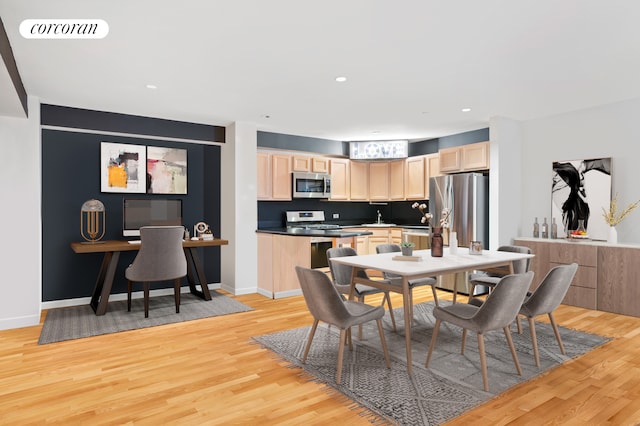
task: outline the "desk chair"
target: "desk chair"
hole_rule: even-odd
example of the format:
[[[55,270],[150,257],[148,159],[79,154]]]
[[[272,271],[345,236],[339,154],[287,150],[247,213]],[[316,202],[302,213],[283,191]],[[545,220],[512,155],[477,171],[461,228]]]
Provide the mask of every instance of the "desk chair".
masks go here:
[[[187,263],[182,244],[184,235],[184,228],[180,226],[147,226],[140,228],[141,246],[133,262],[124,272],[128,282],[128,294],[127,301],[128,311],[131,311],[131,298],[133,282],[143,282],[145,318],[148,318],[149,306],[149,292],[150,282],[174,280],[174,293],[176,310],[179,314],[181,278],[187,275]]]
[[[296,271],[306,304],[314,320],[304,352],[301,363],[306,363],[307,356],[319,321],[338,327],[340,331],[336,378],[336,383],[340,385],[341,381],[344,347],[351,327],[375,320],[377,325],[387,368],[390,368],[390,360],[381,320],[384,315],[384,308],[380,306],[371,306],[360,302],[345,300],[337,291],[326,274],[318,270],[295,266]]]
[[[439,306],[435,307],[433,313],[436,321],[425,364],[428,368],[435,344],[440,325],[443,321],[463,328],[461,353],[464,354],[464,350],[467,330],[476,331],[484,387],[485,391],[489,392],[486,358],[484,344],[484,333],[502,328],[511,351],[512,357],[518,374],[522,375],[521,368],[510,333],[509,326],[516,318],[521,307],[533,278],[534,273],[530,271],[524,274],[514,275],[508,275],[502,278],[495,287],[493,291],[479,307],[472,304],[457,303],[443,307]]]

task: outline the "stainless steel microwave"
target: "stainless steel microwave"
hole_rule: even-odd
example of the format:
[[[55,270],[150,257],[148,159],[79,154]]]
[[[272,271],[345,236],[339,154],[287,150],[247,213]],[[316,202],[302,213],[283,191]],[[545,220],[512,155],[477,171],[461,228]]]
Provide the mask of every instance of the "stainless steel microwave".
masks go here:
[[[331,194],[331,179],[329,174],[319,173],[311,173],[295,172],[292,174],[293,178],[293,198],[329,198]]]

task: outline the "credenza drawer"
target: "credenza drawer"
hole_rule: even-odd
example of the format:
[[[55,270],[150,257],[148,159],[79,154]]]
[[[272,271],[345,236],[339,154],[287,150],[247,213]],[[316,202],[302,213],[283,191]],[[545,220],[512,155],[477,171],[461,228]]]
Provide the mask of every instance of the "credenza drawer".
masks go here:
[[[582,245],[578,243],[549,244],[549,261],[553,263],[564,264],[569,264],[575,262],[582,266],[586,266],[597,267],[597,247],[590,245]]]
[[[597,268],[588,266],[579,266],[577,270],[576,274],[571,284],[572,286],[576,286],[595,289],[597,288]],[[562,265],[557,263],[550,263],[551,268]]]

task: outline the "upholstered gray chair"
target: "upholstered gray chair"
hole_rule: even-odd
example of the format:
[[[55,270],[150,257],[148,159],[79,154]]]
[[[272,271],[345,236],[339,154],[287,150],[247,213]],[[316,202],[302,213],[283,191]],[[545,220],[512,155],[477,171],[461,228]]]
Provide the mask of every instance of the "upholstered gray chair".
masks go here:
[[[500,280],[504,276],[508,274],[508,272],[505,268],[504,272],[499,271],[471,273],[468,278],[470,286],[469,297],[469,302],[473,298],[475,287],[479,285],[487,286],[491,291]],[[529,271],[530,267],[530,258],[519,260],[513,262],[513,274],[521,274]],[[498,251],[503,251],[530,254],[532,250],[528,247],[512,245],[499,246]]]
[[[332,262],[331,258],[335,257],[354,256],[358,254],[352,247],[337,247],[326,250],[326,253],[334,286],[342,294],[349,294],[351,288],[352,266]],[[356,284],[355,289],[355,295],[357,300],[364,303],[365,296],[375,294],[384,293],[382,304],[387,303],[390,316],[392,322],[393,330],[396,331],[396,325],[389,293],[389,291],[362,284]],[[367,279],[369,278],[365,271],[359,270],[357,274],[358,277]],[[362,330],[359,326],[359,338],[361,338]]]
[[[409,280],[409,294],[410,302],[409,306],[413,309],[413,290],[415,287],[427,285],[431,287],[436,307],[439,305],[436,289],[437,279],[434,277],[428,277],[413,280]],[[400,246],[396,244],[381,244],[375,247],[378,254],[383,253],[390,253],[401,252],[402,250]],[[396,274],[385,272],[383,274],[384,279],[398,284],[400,287],[402,282],[402,277]],[[413,312],[411,312],[410,317],[413,321]]]
[[[305,301],[310,312],[314,319],[313,325],[302,358],[302,364],[306,361],[319,321],[338,327],[340,331],[336,378],[336,383],[340,385],[341,381],[344,347],[349,334],[351,327],[375,320],[377,325],[387,368],[390,368],[390,361],[381,320],[384,315],[384,308],[380,306],[372,306],[356,301],[350,301],[343,298],[331,282],[326,274],[318,270],[296,266],[296,271]]]
[[[184,233],[184,228],[180,226],[145,226],[140,229],[141,242],[140,248],[133,262],[125,271],[125,276],[128,281],[128,295],[127,299],[128,311],[131,311],[131,298],[133,282],[143,282],[145,318],[149,316],[149,294],[150,282],[174,280],[174,294],[176,310],[179,314],[181,278],[187,275],[187,263],[182,244]]]
[[[463,328],[461,353],[464,354],[464,350],[467,330],[475,331],[477,335],[483,382],[485,391],[489,391],[485,351],[484,346],[484,333],[502,328],[510,348],[513,360],[518,374],[522,374],[520,365],[510,333],[509,326],[514,321],[525,298],[533,277],[534,273],[530,271],[524,274],[508,275],[500,280],[491,293],[480,307],[470,304],[459,303],[446,306],[434,307],[433,313],[436,321],[425,365],[428,367],[436,342],[437,336],[441,322],[447,322]]]
[[[537,342],[534,318],[540,315],[547,314],[551,324],[560,349],[561,353],[565,355],[565,350],[552,312],[559,306],[566,294],[578,268],[577,262],[567,265],[560,265],[551,269],[534,292],[528,294],[520,310],[519,314],[528,318],[529,325],[534,353],[535,361],[538,368],[540,367],[539,353]],[[517,321],[518,333],[522,334],[522,329],[518,317]]]

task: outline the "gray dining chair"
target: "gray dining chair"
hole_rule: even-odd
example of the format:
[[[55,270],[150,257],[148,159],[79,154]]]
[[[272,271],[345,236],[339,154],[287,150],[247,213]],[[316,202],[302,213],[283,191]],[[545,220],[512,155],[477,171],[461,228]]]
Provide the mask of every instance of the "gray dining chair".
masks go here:
[[[490,292],[495,287],[502,277],[509,274],[508,269],[504,268],[501,270],[495,270],[488,272],[479,272],[469,274],[468,279],[470,287],[469,292],[469,302],[474,296],[475,288],[480,285],[488,287]],[[518,260],[513,262],[513,274],[520,274],[528,272],[530,268],[530,258]],[[514,252],[516,253],[531,254],[531,250],[529,247],[513,245],[505,245],[498,247],[498,251]]]
[[[547,313],[562,355],[565,351],[553,313],[563,300],[576,273],[578,268],[578,263],[573,263],[568,265],[560,265],[551,269],[533,293],[528,293],[526,298],[520,309],[519,314],[524,316],[528,319],[536,366],[540,368],[540,363],[534,318]],[[522,333],[521,325],[518,316],[517,321],[518,333]]]
[[[333,284],[340,293],[348,295],[351,289],[352,267],[348,265],[332,262],[331,258],[337,257],[356,256],[357,252],[352,247],[336,247],[327,250],[326,254],[328,261]],[[365,296],[383,293],[382,306],[386,301],[394,331],[397,331],[396,324],[390,297],[389,291],[374,287],[356,283],[355,292],[356,299],[364,304]],[[361,278],[369,279],[367,273],[360,269],[356,275]],[[358,337],[362,339],[362,327],[359,327],[359,333]]]
[[[351,327],[371,321],[376,321],[387,368],[390,368],[390,360],[381,320],[384,315],[384,306],[371,306],[358,301],[346,300],[336,289],[327,275],[319,270],[296,266],[295,268],[302,291],[305,302],[314,320],[303,354],[302,363],[306,363],[307,358],[315,332],[320,321],[339,328],[340,330],[336,377],[336,383],[341,384],[342,369],[344,349]]]
[[[464,354],[465,343],[467,330],[475,331],[477,336],[484,390],[489,391],[484,338],[485,333],[494,330],[503,329],[518,374],[522,375],[520,364],[510,333],[509,326],[516,318],[521,307],[533,278],[534,273],[530,271],[523,274],[508,275],[502,278],[494,288],[493,292],[489,295],[481,306],[470,304],[459,303],[446,306],[434,307],[433,314],[436,320],[425,364],[428,368],[435,345],[440,325],[444,321],[463,328],[461,353]]]
[[[409,295],[410,301],[409,306],[413,309],[413,288],[421,286],[430,286],[432,290],[435,305],[438,306],[439,304],[436,289],[437,279],[434,277],[428,277],[426,278],[422,278],[410,280],[408,281],[409,289]],[[389,243],[387,244],[381,244],[375,247],[378,254],[385,253],[390,253],[401,252],[402,250],[400,246],[396,244]],[[384,279],[397,284],[401,287],[402,280],[402,276],[393,273],[383,272]],[[413,312],[411,312],[410,317],[413,321]]]
[[[180,226],[146,226],[140,228],[140,235],[141,239],[140,248],[132,263],[125,271],[128,287],[127,303],[128,311],[131,311],[131,301],[133,282],[143,282],[145,319],[149,314],[149,291],[151,282],[174,280],[174,293],[176,313],[179,313],[180,305],[180,298],[181,278],[187,275],[187,263],[182,244],[184,235],[184,228]]]

